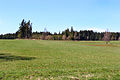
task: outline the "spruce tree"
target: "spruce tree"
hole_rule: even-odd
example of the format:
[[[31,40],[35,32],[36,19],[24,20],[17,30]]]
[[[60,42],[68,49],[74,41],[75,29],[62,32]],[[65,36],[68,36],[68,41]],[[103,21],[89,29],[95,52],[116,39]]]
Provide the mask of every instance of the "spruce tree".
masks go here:
[[[32,23],[31,25],[30,20],[26,23],[27,22],[23,19],[20,25],[19,30],[15,33],[17,33],[17,37],[20,38],[24,39],[27,38],[25,39],[30,38],[32,37]]]

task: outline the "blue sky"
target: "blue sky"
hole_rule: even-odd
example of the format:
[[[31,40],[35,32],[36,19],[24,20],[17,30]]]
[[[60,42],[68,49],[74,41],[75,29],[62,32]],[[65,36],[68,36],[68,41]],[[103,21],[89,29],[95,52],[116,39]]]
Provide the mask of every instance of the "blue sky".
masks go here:
[[[92,29],[96,31],[103,31],[107,29],[111,30],[109,31],[120,32],[120,0],[0,0],[0,34],[8,33],[12,33],[17,31],[19,27],[19,23],[24,19],[27,21],[30,20],[33,24],[33,31],[43,31],[45,27],[46,27],[48,31],[53,32],[58,32],[70,27],[73,26],[75,30],[77,30]]]

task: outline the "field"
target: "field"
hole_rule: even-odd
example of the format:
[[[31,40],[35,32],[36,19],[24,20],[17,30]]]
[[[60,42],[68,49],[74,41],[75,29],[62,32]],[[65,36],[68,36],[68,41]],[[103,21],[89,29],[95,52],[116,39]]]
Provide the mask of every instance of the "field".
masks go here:
[[[33,40],[0,40],[0,80],[120,80],[120,41],[111,41],[111,43],[105,46],[105,42],[101,41],[53,41]]]

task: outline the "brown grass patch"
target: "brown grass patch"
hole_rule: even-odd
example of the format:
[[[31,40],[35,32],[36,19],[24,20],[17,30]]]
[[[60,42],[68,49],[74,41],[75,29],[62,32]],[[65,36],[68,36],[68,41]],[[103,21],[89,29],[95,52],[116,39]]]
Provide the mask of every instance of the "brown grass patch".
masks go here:
[[[116,45],[108,44],[105,44],[101,45],[87,45],[90,46],[96,46],[107,47],[119,47]]]
[[[104,43],[101,41],[80,41],[83,43]]]

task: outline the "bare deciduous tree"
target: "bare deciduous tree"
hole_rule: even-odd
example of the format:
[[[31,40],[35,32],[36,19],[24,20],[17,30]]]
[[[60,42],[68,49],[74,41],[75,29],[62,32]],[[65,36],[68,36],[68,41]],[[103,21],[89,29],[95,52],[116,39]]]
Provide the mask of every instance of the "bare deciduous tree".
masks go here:
[[[49,35],[45,37],[45,40],[53,40],[53,37],[50,35]]]
[[[41,39],[44,40],[45,40],[45,39],[47,35],[47,30],[48,29],[44,28],[44,32],[42,34]]]
[[[119,39],[117,40],[120,40],[120,36]]]
[[[71,38],[71,36],[69,36],[68,35],[67,40],[70,40]]]
[[[106,42],[107,45],[110,41],[110,39],[111,33],[107,30],[104,34],[103,40]]]
[[[66,40],[66,35],[63,35],[62,38],[62,40]]]

